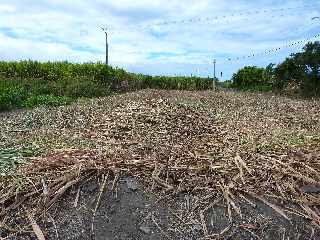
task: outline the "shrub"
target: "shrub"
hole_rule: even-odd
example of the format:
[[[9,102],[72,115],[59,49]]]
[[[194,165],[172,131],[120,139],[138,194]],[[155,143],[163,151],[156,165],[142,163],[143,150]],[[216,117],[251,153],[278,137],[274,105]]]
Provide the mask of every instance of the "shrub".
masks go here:
[[[248,66],[241,69],[237,72],[237,73],[233,75],[232,80],[233,81],[232,86],[236,88],[248,90],[250,89],[255,90],[260,90],[265,91],[271,89],[272,89],[272,87],[266,73],[264,68],[260,68],[255,66]]]
[[[226,81],[221,82],[223,81],[220,82],[220,81],[217,82],[217,86],[223,88],[232,88],[232,81],[230,80],[228,80]]]
[[[45,95],[32,95],[25,100],[23,104],[24,107],[31,108],[38,106],[58,106],[70,104],[72,100],[71,98],[63,96]]]
[[[16,107],[21,107],[23,102],[26,98],[27,97],[27,93],[25,89],[21,86],[10,86],[0,85],[0,111],[9,110]]]
[[[187,90],[202,90],[212,88],[212,79],[207,78],[187,77],[175,77],[157,76],[155,77],[146,75],[129,73],[122,69],[112,68],[101,63],[90,63],[78,64],[66,62],[50,62],[42,63],[35,61],[22,61],[20,62],[0,62],[0,81],[4,81],[8,83],[10,87],[1,89],[0,104],[0,110],[23,106],[30,107],[39,105],[57,105],[69,102],[69,99],[74,99],[84,97],[97,97],[106,96],[113,92],[122,92],[131,91],[148,88]]]

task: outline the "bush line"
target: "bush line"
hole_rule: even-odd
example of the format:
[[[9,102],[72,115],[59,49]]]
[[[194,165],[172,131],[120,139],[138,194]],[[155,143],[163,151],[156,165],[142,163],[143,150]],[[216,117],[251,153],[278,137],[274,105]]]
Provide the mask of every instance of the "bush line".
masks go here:
[[[147,75],[130,73],[118,68],[113,68],[101,63],[86,63],[82,64],[66,62],[48,62],[44,63],[28,60],[30,61],[10,62],[0,61],[0,111],[9,110],[14,108],[33,107],[41,105],[55,106],[68,104],[74,100],[83,97],[87,98],[107,96],[115,92],[126,92],[149,88],[157,89],[180,90],[203,90],[212,88],[212,78],[184,77],[151,76]]]

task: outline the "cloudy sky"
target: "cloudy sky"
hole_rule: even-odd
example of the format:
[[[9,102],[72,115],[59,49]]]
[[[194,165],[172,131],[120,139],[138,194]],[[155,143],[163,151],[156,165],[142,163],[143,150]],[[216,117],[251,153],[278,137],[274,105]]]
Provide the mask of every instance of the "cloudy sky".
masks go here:
[[[246,65],[266,66],[270,62],[278,63],[291,53],[299,51],[307,39],[317,40],[314,36],[320,32],[320,5],[320,1],[312,0],[284,0],[280,1],[268,0],[257,0],[253,1],[241,0],[151,0],[45,0],[0,0],[0,60],[13,60],[30,59],[43,61],[64,60],[75,62],[89,62],[104,61],[105,37],[100,27],[105,25],[109,30],[110,60],[111,65],[121,67],[133,72],[152,74],[182,75],[199,74],[203,76],[213,75],[213,59],[217,58],[217,75],[223,72],[223,79],[229,79],[235,71]]]

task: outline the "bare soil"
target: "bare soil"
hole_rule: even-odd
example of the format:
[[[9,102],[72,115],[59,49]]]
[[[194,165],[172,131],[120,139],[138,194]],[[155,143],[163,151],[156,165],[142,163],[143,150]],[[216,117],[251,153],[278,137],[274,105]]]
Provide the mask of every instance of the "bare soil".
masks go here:
[[[120,240],[183,239],[189,240],[198,239],[301,239],[320,239],[320,231],[309,221],[291,214],[292,220],[288,221],[277,214],[273,209],[258,201],[251,199],[252,205],[239,201],[243,216],[235,216],[230,222],[224,205],[212,207],[205,215],[205,222],[212,237],[203,238],[203,230],[201,224],[197,221],[185,223],[184,218],[179,212],[190,211],[197,196],[186,193],[175,197],[169,201],[158,201],[159,198],[147,190],[133,178],[129,177],[120,180],[115,191],[111,190],[112,181],[108,183],[108,188],[103,193],[95,219],[92,218],[96,199],[99,194],[99,184],[93,180],[73,189],[58,202],[38,223],[41,228],[46,234],[47,239],[90,240],[94,239],[99,240]],[[4,238],[8,232],[2,231],[3,239],[37,239],[33,232],[18,234],[13,237]],[[137,186],[133,188],[127,181],[134,181]],[[79,198],[75,207],[76,197],[79,190],[80,192]],[[12,224],[17,224],[21,218],[16,218]]]

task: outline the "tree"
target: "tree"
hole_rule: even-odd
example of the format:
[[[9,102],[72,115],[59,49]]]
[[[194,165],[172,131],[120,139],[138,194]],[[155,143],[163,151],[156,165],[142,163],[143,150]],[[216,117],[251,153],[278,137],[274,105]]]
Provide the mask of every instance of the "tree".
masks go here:
[[[276,76],[273,83],[273,87],[277,90],[284,90],[289,84],[290,83],[300,85],[302,79],[304,75],[303,71],[297,62],[294,58],[286,58],[286,60],[282,63],[277,66],[275,70],[275,76]]]
[[[306,96],[320,96],[320,42],[309,42],[303,49],[302,53],[293,54],[282,63],[277,66],[275,70],[275,74],[276,78],[274,84],[274,88],[281,90],[285,89],[289,84],[294,84],[298,86],[302,94]]]
[[[232,79],[233,83],[233,87],[243,89],[266,89],[270,84],[270,82],[268,78],[264,68],[260,68],[255,66],[248,66],[241,69],[235,74],[233,75]],[[269,69],[270,71],[270,66]]]
[[[265,71],[265,75],[269,78],[271,79],[274,75],[275,70],[274,66],[275,68],[275,64],[271,63],[266,67]]]
[[[304,95],[309,96],[315,96],[320,95],[320,42],[316,42],[312,43],[310,42],[303,48],[304,52],[296,54],[295,57],[299,65],[303,70],[305,75],[301,84],[301,90]]]

